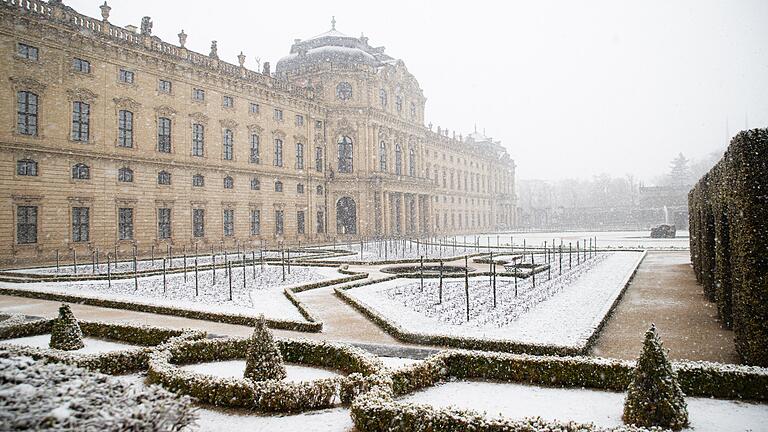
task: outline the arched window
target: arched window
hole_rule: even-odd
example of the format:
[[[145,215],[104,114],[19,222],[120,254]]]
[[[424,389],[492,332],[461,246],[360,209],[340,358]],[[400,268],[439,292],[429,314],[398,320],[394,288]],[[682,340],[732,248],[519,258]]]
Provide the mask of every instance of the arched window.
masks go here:
[[[123,182],[133,182],[133,171],[129,168],[125,167],[118,169],[118,181]]]
[[[411,176],[415,176],[416,174],[416,161],[415,150],[412,146],[409,150],[409,175]]]
[[[381,141],[380,144],[379,149],[380,171],[385,172],[387,171],[387,144],[383,141]]]
[[[23,159],[17,161],[17,175],[22,176],[38,176],[38,163],[31,159]]]
[[[79,162],[72,167],[72,178],[78,180],[86,180],[90,178],[90,170],[88,166]]]
[[[171,173],[168,172],[163,170],[158,173],[158,177],[157,181],[159,185],[170,185],[171,183]]]
[[[28,91],[19,91],[17,94],[17,133],[25,135],[37,135],[38,131],[38,95]]]
[[[223,137],[223,156],[225,160],[233,160],[233,132],[229,129],[225,129]]]
[[[382,108],[386,108],[387,104],[387,93],[385,89],[380,89],[380,103]]]
[[[223,185],[225,189],[231,189],[233,188],[233,184],[234,182],[232,177],[230,176],[225,176],[223,180]]]
[[[281,181],[277,180],[276,182],[275,180],[274,186],[275,192],[283,192],[283,184]]]
[[[402,175],[402,149],[399,143],[396,143],[395,152],[395,171],[396,175]]]
[[[356,202],[350,197],[343,197],[336,203],[337,234],[356,234]]]
[[[338,142],[338,173],[353,173],[353,142],[351,138],[347,136],[342,136]]]
[[[258,177],[252,177],[251,180],[251,190],[260,190],[260,181]]]
[[[197,174],[193,176],[193,182],[192,182],[194,187],[203,187],[204,185],[204,176],[199,174]]]

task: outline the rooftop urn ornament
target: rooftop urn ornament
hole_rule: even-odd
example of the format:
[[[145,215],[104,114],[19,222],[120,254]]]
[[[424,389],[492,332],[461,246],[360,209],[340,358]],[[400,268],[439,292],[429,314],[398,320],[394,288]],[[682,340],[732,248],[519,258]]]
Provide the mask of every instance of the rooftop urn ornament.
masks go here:
[[[336,30],[336,23],[335,16],[332,16],[331,25],[332,26],[331,30]]]
[[[146,16],[142,18],[141,23],[141,34],[146,36],[150,36],[152,32],[152,27],[153,25],[150,16]]]
[[[187,40],[187,35],[184,31],[183,28],[180,33],[177,35],[179,39],[179,43],[181,48],[185,48],[186,38]]]
[[[237,56],[240,67],[244,67],[244,64],[246,57],[241,50],[241,53]]]
[[[107,3],[106,0],[100,7],[102,17],[104,22],[107,22],[110,14],[111,8]]]
[[[209,57],[210,57],[214,59],[218,59],[217,46],[217,40],[216,42],[215,40],[211,42],[211,51],[210,49]]]

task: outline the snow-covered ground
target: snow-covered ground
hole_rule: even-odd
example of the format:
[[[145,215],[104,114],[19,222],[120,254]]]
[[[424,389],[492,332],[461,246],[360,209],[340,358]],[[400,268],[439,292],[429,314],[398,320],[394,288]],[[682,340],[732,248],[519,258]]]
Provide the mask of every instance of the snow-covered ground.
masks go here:
[[[421,363],[423,360],[417,360],[408,358],[392,357],[378,357],[384,364],[384,366],[390,369],[397,369],[415,364]]]
[[[581,266],[576,267],[572,274],[554,278],[546,283],[546,272],[537,274],[537,287],[533,289],[531,279],[518,280],[518,299],[529,299],[515,303],[513,278],[497,278],[497,309],[492,308],[492,293],[487,276],[470,278],[470,322],[466,321],[464,279],[444,279],[443,304],[438,306],[438,289],[434,279],[425,282],[424,292],[420,292],[420,281],[416,279],[397,279],[351,289],[347,293],[369,308],[377,312],[407,331],[431,335],[445,335],[506,340],[525,343],[547,344],[570,347],[582,347],[593,333],[625,286],[643,256],[643,252],[612,252]],[[409,293],[400,297],[397,292]]]
[[[72,254],[60,257],[60,265],[58,269],[54,266],[40,267],[10,270],[10,272],[26,274],[59,274],[63,275],[78,274],[102,274],[106,275],[108,265],[106,261],[106,255],[100,254],[98,265],[94,265],[94,257],[90,255],[77,257],[78,263],[75,270]],[[201,255],[197,256],[197,264],[201,266],[211,264],[223,265],[228,261],[242,261],[243,255],[232,252],[227,254]],[[165,265],[167,270],[184,268],[185,264],[188,269],[194,269],[195,257],[191,255],[184,258],[175,251],[173,259],[166,259]],[[136,260],[136,271],[163,270],[163,255],[156,255],[154,259]],[[281,258],[281,253],[277,251],[257,251],[248,251],[245,255],[245,259],[249,261],[255,258],[258,263],[262,259],[274,259]],[[109,263],[109,272],[114,273],[134,273],[134,265],[132,260]],[[315,253],[299,251],[291,251],[290,259],[305,257]],[[287,259],[289,255],[285,254],[283,256]]]
[[[201,408],[197,411],[198,415],[197,427],[193,427],[191,431],[210,432],[217,431],[226,432],[238,431],[269,432],[347,432],[355,430],[348,408],[337,408],[313,411],[297,414],[263,416],[232,410],[216,410]]]
[[[483,252],[483,248],[476,248],[472,246],[454,245],[452,238],[450,243],[445,242],[445,239],[431,239],[426,243],[407,240],[375,241],[362,242],[362,256],[360,242],[345,243],[336,245],[336,252],[346,251],[355,253],[351,255],[317,258],[323,261],[347,262],[352,261],[372,261],[401,260],[405,259],[416,260],[422,256],[431,258],[450,257]],[[333,250],[333,246],[326,246],[322,249]]]
[[[614,231],[598,232],[594,231],[554,232],[505,232],[466,236],[467,241],[473,243],[478,236],[482,246],[494,246],[508,247],[513,240],[516,249],[522,248],[524,239],[527,246],[542,247],[546,241],[548,246],[552,245],[553,238],[557,246],[562,241],[565,246],[570,242],[575,250],[577,240],[581,245],[586,238],[588,247],[590,238],[597,238],[597,246],[601,248],[609,247],[615,248],[666,249],[689,249],[689,231],[677,230],[675,239],[658,239],[650,238],[650,231]],[[457,236],[458,241],[462,242],[464,236]]]
[[[229,279],[224,268],[215,271],[215,285],[213,271],[198,271],[198,292],[195,296],[195,271],[188,272],[186,283],[183,274],[167,274],[165,290],[162,275],[138,278],[138,290],[133,278],[112,280],[111,287],[106,280],[27,283],[0,283],[0,287],[32,291],[74,295],[203,311],[240,314],[254,316],[263,313],[266,318],[305,321],[298,309],[284,296],[283,288],[345,277],[334,268],[291,266],[291,273],[285,272],[285,280],[280,266],[269,265],[252,267],[247,265],[244,270],[241,266],[232,266],[232,301],[229,300]],[[242,284],[245,273],[245,286]]]
[[[96,338],[84,337],[83,340],[85,346],[80,349],[67,352],[82,354],[98,354],[122,350],[138,348],[140,346],[114,341],[110,341]],[[4,340],[0,340],[0,344],[12,344],[27,347],[40,348],[44,348],[48,349],[51,335],[49,334],[38,335]]]
[[[244,360],[232,360],[230,361],[224,361],[200,363],[180,366],[181,368],[187,370],[198,373],[223,378],[243,378],[246,364]],[[327,369],[296,364],[285,363],[287,375],[284,381],[293,382],[298,382],[339,376],[341,374]]]
[[[454,407],[479,411],[494,417],[498,416],[515,419],[539,416],[546,420],[574,421],[582,423],[593,423],[599,426],[608,427],[620,426],[625,393],[620,393],[586,389],[560,389],[510,383],[501,383],[477,381],[456,381],[430,387],[406,397],[402,401],[427,404],[437,407]],[[690,427],[684,430],[693,430],[697,432],[754,431],[764,430],[768,417],[768,405],[748,402],[687,397]]]

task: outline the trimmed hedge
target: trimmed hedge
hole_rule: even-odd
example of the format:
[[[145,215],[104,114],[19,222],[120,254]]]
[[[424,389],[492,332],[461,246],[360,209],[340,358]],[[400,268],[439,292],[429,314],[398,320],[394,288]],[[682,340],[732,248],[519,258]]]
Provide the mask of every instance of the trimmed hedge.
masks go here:
[[[149,362],[148,379],[161,384],[170,390],[195,397],[201,402],[220,406],[245,408],[270,412],[292,412],[332,407],[340,403],[349,403],[354,398],[368,389],[382,367],[381,362],[356,348],[340,344],[302,340],[276,340],[285,361],[338,369],[351,375],[295,383],[279,381],[265,381],[255,382],[247,379],[219,378],[182,369],[176,365],[185,364],[240,359],[244,358],[247,340],[242,338],[228,338],[193,341],[184,341],[170,345],[151,354]]]
[[[16,354],[58,363],[63,363],[103,373],[117,375],[137,372],[147,369],[149,354],[154,347],[175,340],[200,339],[206,336],[205,332],[190,330],[177,330],[148,326],[85,321],[78,321],[85,336],[121,341],[141,347],[96,354],[86,354],[43,348],[28,347],[8,344],[3,345]],[[47,334],[51,332],[55,319],[42,319],[6,326],[0,326],[0,340]]]
[[[737,354],[743,363],[768,367],[768,222],[768,165],[768,129],[753,129],[741,132],[734,137],[723,157],[714,168],[702,177],[689,193],[689,205],[691,258],[697,279],[703,286],[705,295],[717,304],[718,315],[725,327],[734,329]]]

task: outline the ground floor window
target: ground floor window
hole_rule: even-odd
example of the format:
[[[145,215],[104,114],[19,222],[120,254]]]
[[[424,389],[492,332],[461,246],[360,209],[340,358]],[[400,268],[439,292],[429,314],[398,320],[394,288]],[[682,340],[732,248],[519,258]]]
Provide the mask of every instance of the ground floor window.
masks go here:
[[[171,238],[171,208],[160,208],[156,211],[158,212],[158,239],[167,239]]]
[[[72,242],[85,242],[89,241],[89,207],[72,207]]]
[[[32,244],[37,243],[37,224],[38,206],[17,206],[17,244]]]
[[[193,209],[193,237],[203,237],[205,233],[204,229],[205,225],[205,209]]]
[[[230,237],[234,235],[234,210],[230,209],[225,209],[223,215],[223,222],[224,236]]]
[[[119,222],[119,240],[132,240],[134,233],[134,221],[133,208],[119,208],[118,216]]]
[[[317,211],[316,214],[316,221],[317,227],[316,231],[320,234],[325,232],[325,223],[324,212],[322,211]]]
[[[275,213],[275,233],[278,235],[282,235],[284,232],[284,211],[282,210],[276,210]]]
[[[297,211],[297,233],[300,234],[304,234],[305,232],[305,212],[303,211]]]
[[[260,234],[260,210],[251,210],[250,215],[250,233],[253,237]]]

